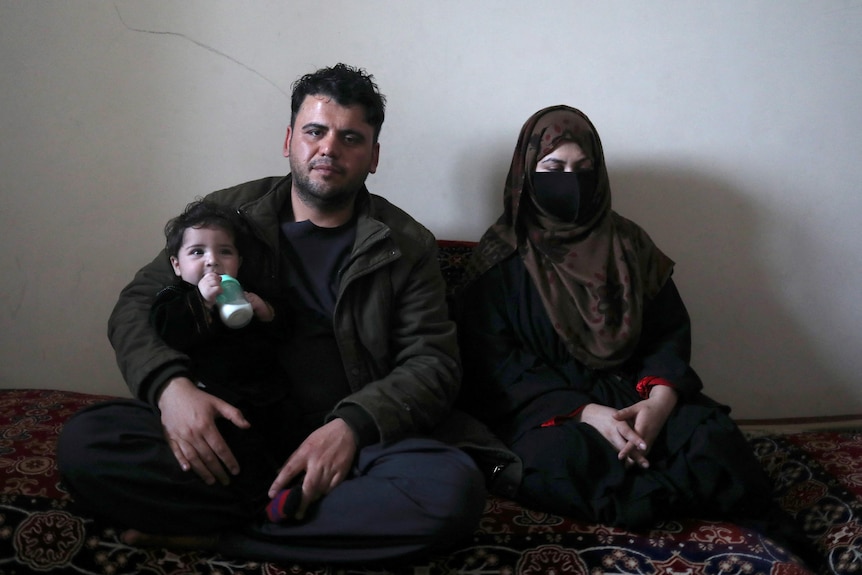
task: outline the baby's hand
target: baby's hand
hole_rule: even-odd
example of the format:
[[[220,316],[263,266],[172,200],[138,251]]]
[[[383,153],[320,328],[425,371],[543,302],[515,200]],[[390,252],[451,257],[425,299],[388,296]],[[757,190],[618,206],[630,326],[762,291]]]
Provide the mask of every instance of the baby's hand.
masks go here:
[[[214,272],[209,272],[204,275],[199,282],[198,287],[200,293],[208,307],[212,307],[216,302],[217,296],[222,293],[221,280],[221,276]]]
[[[263,322],[269,322],[273,321],[275,314],[274,310],[270,304],[252,292],[245,292],[245,296],[250,303],[256,317]]]

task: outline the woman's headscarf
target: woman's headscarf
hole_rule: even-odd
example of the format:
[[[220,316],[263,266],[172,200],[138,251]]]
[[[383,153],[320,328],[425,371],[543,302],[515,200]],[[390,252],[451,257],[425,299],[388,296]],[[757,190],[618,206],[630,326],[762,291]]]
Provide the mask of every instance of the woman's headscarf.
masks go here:
[[[659,250],[640,227],[612,211],[610,187],[600,138],[592,123],[582,112],[567,106],[555,106],[541,110],[528,119],[520,133],[504,190],[504,213],[484,234],[474,252],[471,273],[477,275],[517,251],[533,281],[555,328],[574,357],[591,368],[606,368],[621,364],[628,359],[636,347],[641,333],[644,300],[655,296],[671,275],[673,262]],[[538,208],[532,196],[532,182],[537,162],[565,141],[576,142],[593,162],[595,189],[586,205],[580,206],[580,214],[574,223],[559,221]]]

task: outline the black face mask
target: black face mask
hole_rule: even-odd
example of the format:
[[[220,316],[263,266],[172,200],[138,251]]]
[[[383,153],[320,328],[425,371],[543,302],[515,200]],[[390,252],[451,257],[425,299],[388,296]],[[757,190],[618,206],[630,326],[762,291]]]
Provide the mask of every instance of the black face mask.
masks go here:
[[[533,172],[533,191],[536,203],[549,215],[561,221],[569,223],[581,223],[588,218],[596,185],[596,178],[593,170],[574,172]]]

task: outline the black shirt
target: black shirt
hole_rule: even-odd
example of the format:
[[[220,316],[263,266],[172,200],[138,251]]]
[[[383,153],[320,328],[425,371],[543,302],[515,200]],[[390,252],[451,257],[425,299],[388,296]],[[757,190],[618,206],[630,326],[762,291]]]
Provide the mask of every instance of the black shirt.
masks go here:
[[[340,400],[351,393],[333,328],[333,317],[340,284],[340,274],[350,257],[356,237],[356,223],[355,219],[342,226],[331,228],[319,227],[309,221],[281,223],[284,260],[282,281],[287,287],[287,302],[289,330],[286,352],[281,354],[282,364],[288,373],[291,384],[291,393],[302,414],[302,424],[308,433],[320,426]],[[377,432],[370,417],[360,408],[340,409],[337,414],[355,431],[362,445],[377,441]]]

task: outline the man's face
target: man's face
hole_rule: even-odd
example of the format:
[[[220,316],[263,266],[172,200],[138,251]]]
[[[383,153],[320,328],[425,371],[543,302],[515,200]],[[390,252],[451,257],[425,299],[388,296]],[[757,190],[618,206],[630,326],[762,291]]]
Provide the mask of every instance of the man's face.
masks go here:
[[[293,126],[288,128],[284,148],[284,155],[289,158],[294,189],[303,203],[323,212],[337,211],[349,206],[369,173],[376,172],[379,154],[379,145],[373,141],[374,128],[365,121],[365,110],[359,105],[344,107],[325,96],[311,95],[306,97],[297,114]]]

